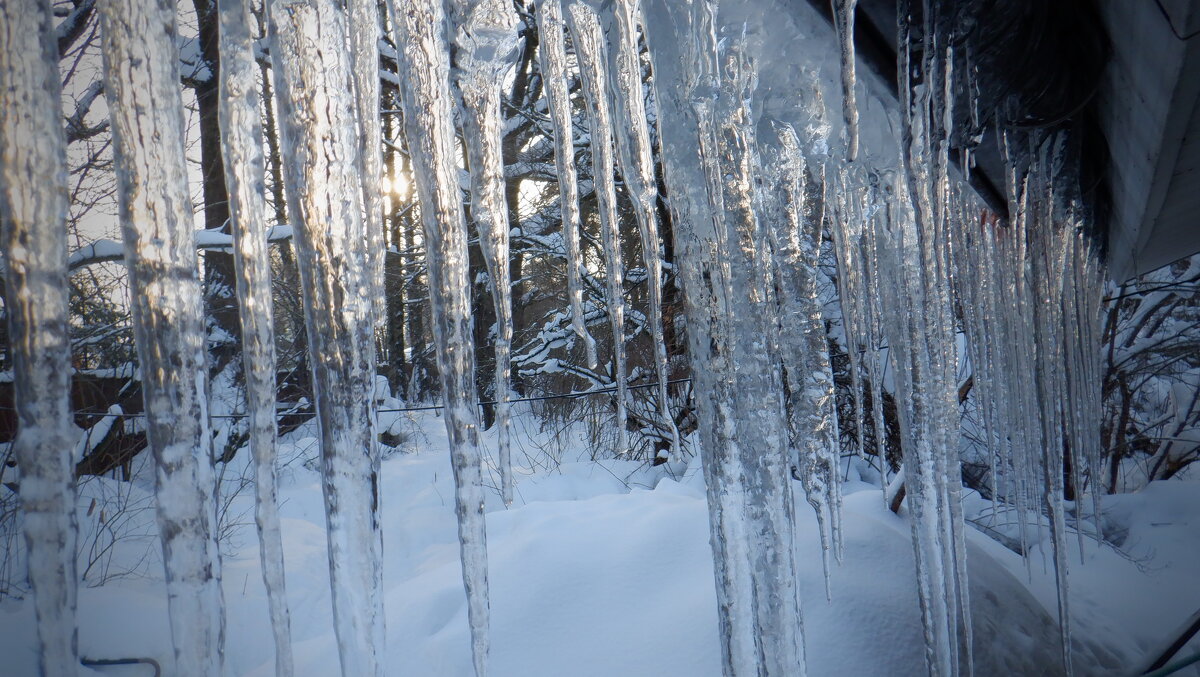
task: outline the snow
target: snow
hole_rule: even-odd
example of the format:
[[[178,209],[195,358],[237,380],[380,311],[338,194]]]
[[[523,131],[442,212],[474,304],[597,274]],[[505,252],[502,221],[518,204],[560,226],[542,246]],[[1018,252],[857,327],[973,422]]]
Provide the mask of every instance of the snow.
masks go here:
[[[514,505],[506,511],[497,491],[486,496],[491,598],[491,673],[499,677],[649,675],[697,677],[720,676],[719,643],[703,480],[698,465],[648,468],[629,461],[586,462],[591,451],[581,433],[568,436],[561,467],[537,470],[518,464]],[[1087,540],[1085,565],[1071,567],[1077,672],[1090,675],[1129,675],[1155,645],[1200,605],[1193,563],[1200,558],[1200,482],[1155,482],[1140,493],[1106,498],[1105,530],[1122,534],[1126,555]],[[430,413],[403,419],[421,450],[393,455],[382,464],[381,489],[388,498],[381,515],[385,540],[386,674],[465,676],[473,672],[458,553],[448,442],[441,417]],[[825,603],[817,521],[807,506],[797,506],[798,580],[806,605],[807,662],[815,675],[917,675],[925,672],[908,518],[881,507],[876,486],[852,481],[845,485],[845,561],[831,572],[832,602]],[[1036,563],[1028,574],[1022,559],[975,529],[967,532],[978,675],[1052,674],[1057,661],[1054,575]],[[281,443],[281,512],[298,676],[337,674],[338,660],[331,618],[320,475],[302,462],[315,453],[312,422],[286,437]],[[162,582],[152,576],[115,579],[80,591],[80,654],[92,658],[151,656],[168,666],[171,652]],[[274,675],[270,627],[252,525],[234,526],[222,555],[228,620],[226,675]],[[34,675],[32,604],[11,602],[0,607],[0,649],[6,657],[6,675]],[[541,434],[514,436],[514,445],[541,461],[536,448],[551,441]],[[234,496],[229,515],[252,511],[252,490]],[[524,410],[515,416],[518,430],[536,428],[536,421]],[[145,543],[119,542],[116,549],[133,556]],[[133,483],[148,493],[151,480],[142,471]],[[970,494],[967,511],[991,504]],[[87,499],[80,499],[80,522],[86,518]]]

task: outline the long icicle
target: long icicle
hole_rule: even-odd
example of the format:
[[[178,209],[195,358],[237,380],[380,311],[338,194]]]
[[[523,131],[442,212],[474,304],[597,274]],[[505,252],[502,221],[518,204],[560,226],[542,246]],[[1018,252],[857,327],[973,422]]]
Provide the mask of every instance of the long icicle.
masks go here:
[[[383,190],[382,127],[380,114],[379,41],[381,37],[378,4],[376,0],[348,0],[346,4],[348,15],[349,45],[353,64],[352,73],[360,131],[360,153],[362,165],[361,183],[365,218],[363,226],[366,235],[369,278],[365,291],[369,293],[373,323],[356,329],[361,332],[373,333],[375,326],[384,326],[384,261],[386,253],[386,242],[383,219],[384,213]]]
[[[964,527],[961,510],[961,478],[958,459],[958,412],[955,373],[955,335],[949,295],[948,242],[945,222],[948,184],[947,171],[952,99],[948,95],[952,61],[944,21],[935,2],[925,2],[919,85],[912,80],[910,57],[913,50],[908,1],[903,0],[899,9],[900,88],[902,103],[902,153],[906,202],[893,214],[903,219],[895,226],[907,249],[895,263],[898,275],[906,280],[906,317],[890,313],[888,345],[893,349],[898,399],[908,400],[899,412],[904,439],[905,473],[930,674],[948,677],[971,671],[971,634],[966,575]]]
[[[774,223],[768,226],[774,252],[773,271],[779,309],[776,332],[787,384],[786,397],[790,442],[797,456],[794,471],[799,475],[809,503],[817,517],[822,549],[822,561],[827,599],[831,598],[831,557],[840,555],[840,520],[841,488],[834,384],[818,286],[818,263],[822,227],[821,218],[812,218],[808,212],[806,162],[798,137],[792,125],[776,122],[772,124],[774,137],[762,143],[770,189],[764,192],[764,202],[770,205]]]
[[[834,22],[838,39],[840,60],[840,74],[843,93],[842,105],[847,147],[846,151],[847,161],[854,162],[857,158],[859,146],[859,117],[856,98],[856,60],[854,31],[857,0],[832,0],[833,6]]]
[[[276,75],[277,108],[283,132],[289,218],[294,225],[321,444],[322,487],[325,503],[334,624],[343,675],[381,676],[385,633],[382,587],[382,532],[380,524],[379,454],[373,431],[374,346],[369,329],[373,323],[369,300],[361,293],[369,287],[370,271],[364,225],[362,188],[358,181],[360,143],[353,93],[344,90],[351,77],[351,60],[346,50],[347,32],[345,11],[330,0],[275,0],[271,8],[271,51],[279,66]]]
[[[462,105],[464,136],[470,173],[473,208],[471,214],[476,223],[489,277],[496,317],[495,332],[495,381],[496,419],[502,499],[507,506],[513,501],[513,482],[510,445],[510,360],[513,324],[509,255],[509,225],[501,144],[502,140],[501,89],[505,74],[513,65],[518,44],[516,29],[517,19],[509,0],[455,0],[452,5],[457,47],[455,74]]]
[[[280,677],[290,676],[294,671],[284,572],[284,558],[276,491],[276,363],[270,264],[267,237],[264,161],[253,37],[249,29],[254,23],[246,0],[219,0],[221,69],[219,120],[223,145],[223,158],[231,211],[237,293],[240,309],[243,367],[249,424],[248,441],[253,460],[255,483],[255,517],[259,540],[262,571],[274,640],[276,673]]]
[[[475,677],[484,677],[487,663],[489,614],[486,537],[482,475],[482,453],[475,393],[475,366],[468,273],[467,233],[459,185],[453,123],[454,102],[449,90],[449,55],[444,33],[445,17],[441,0],[407,0],[398,6],[397,40],[405,109],[405,125],[416,185],[427,252],[431,309],[456,493],[456,507],[464,585],[467,598]]]
[[[115,0],[99,4],[107,100],[113,131],[125,259],[129,275],[131,310],[147,418],[147,436],[156,464],[156,516],[161,538],[176,675],[203,677],[222,673],[224,629],[211,432],[208,421],[203,309],[184,150],[184,116],[176,45],[176,20],[174,3]]]
[[[755,151],[753,112],[748,105],[755,81],[755,65],[745,52],[745,36],[735,32],[722,34],[723,57],[719,68],[715,2],[679,2],[675,0],[644,0],[643,21],[654,71],[655,99],[679,274],[688,302],[685,307],[690,352],[697,392],[705,394],[697,400],[701,456],[706,485],[724,675],[733,677],[769,674],[804,675],[804,660],[799,592],[795,577],[794,512],[786,427],[778,370],[778,352],[773,350],[769,331],[775,320],[767,287],[766,236],[758,219],[754,183],[760,168]]]
[[[584,342],[587,366],[594,370],[597,366],[596,342],[586,328],[583,306],[582,262],[579,241],[581,229],[573,129],[568,87],[568,74],[565,48],[564,25],[560,0],[539,0],[536,17],[540,41],[538,55],[553,132],[555,162],[559,188],[563,238],[566,252],[567,287],[572,326],[577,336]]]
[[[647,274],[648,316],[657,384],[659,414],[670,435],[672,458],[680,458],[680,440],[678,428],[671,413],[668,389],[669,366],[662,319],[662,261],[656,205],[658,192],[655,180],[648,123],[644,99],[641,63],[638,48],[636,0],[617,0],[611,4],[612,13],[604,15],[610,20],[607,29],[609,57],[609,94],[621,128],[615,132],[618,162],[638,223],[644,262]]]
[[[4,206],[0,244],[6,259],[8,319],[18,424],[13,450],[20,473],[20,498],[33,603],[36,613],[39,671],[43,675],[74,675],[78,671],[76,608],[77,601],[75,488],[72,450],[76,440],[70,406],[70,344],[68,340],[67,230],[68,198],[57,45],[50,3],[43,0],[19,0],[0,4],[0,118],[0,205]]]
[[[616,384],[616,422],[617,434],[616,453],[623,454],[629,452],[627,422],[627,372],[624,329],[624,277],[615,187],[613,150],[613,128],[609,104],[604,88],[607,77],[604,40],[598,16],[592,8],[581,0],[574,0],[567,6],[567,16],[583,82],[584,97],[587,106],[591,141],[593,180],[597,196],[601,236],[606,267],[606,300],[612,336],[613,377]]]

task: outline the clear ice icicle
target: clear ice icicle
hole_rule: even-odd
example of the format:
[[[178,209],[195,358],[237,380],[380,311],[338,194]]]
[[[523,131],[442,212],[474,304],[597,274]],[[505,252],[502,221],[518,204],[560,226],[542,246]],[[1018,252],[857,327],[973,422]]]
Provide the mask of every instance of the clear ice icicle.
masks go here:
[[[376,0],[347,0],[345,4],[348,15],[349,46],[352,58],[352,73],[360,131],[361,180],[365,220],[363,226],[366,235],[368,263],[367,296],[366,300],[370,303],[373,323],[356,329],[361,332],[372,333],[376,325],[381,326],[385,315],[384,274],[384,261],[386,250],[383,219],[384,215],[382,136],[382,128],[380,111],[379,42],[381,36],[378,4]]]
[[[370,289],[370,269],[364,223],[359,131],[354,90],[347,91],[352,63],[346,48],[346,12],[328,0],[275,0],[271,7],[271,53],[277,64],[276,81],[277,108],[283,133],[289,219],[294,225],[321,447],[322,486],[325,503],[334,627],[343,675],[381,676],[385,633],[382,588],[382,533],[380,525],[379,448],[374,435],[374,348],[371,303],[362,291]]]
[[[560,0],[539,0],[536,17],[540,40],[538,54],[545,90],[548,111],[552,123],[555,160],[559,187],[563,237],[566,251],[567,289],[573,330],[584,341],[587,365],[591,370],[597,367],[596,343],[586,328],[583,307],[582,261],[579,241],[581,229],[573,128],[568,86],[568,74],[564,32],[565,28]]]
[[[455,103],[448,87],[450,80],[449,54],[444,31],[446,18],[441,0],[413,0],[398,8],[397,39],[401,77],[407,86],[403,88],[406,136],[411,155],[427,252],[431,310],[454,479],[461,559],[471,638],[473,665],[477,677],[486,675],[489,615],[486,536],[482,474],[482,453],[474,376],[475,370],[468,265],[467,233],[459,184],[453,113]]]
[[[847,160],[853,162],[857,159],[859,143],[859,116],[856,99],[856,62],[854,33],[855,11],[858,0],[831,0],[833,4],[834,21],[839,42],[840,72],[843,95],[843,118],[846,129],[847,147]]]
[[[283,550],[276,493],[276,361],[272,306],[271,273],[267,237],[264,161],[257,80],[258,67],[254,59],[254,40],[249,28],[254,23],[246,0],[219,0],[221,69],[219,120],[222,134],[224,166],[230,205],[237,295],[239,300],[246,402],[249,417],[248,442],[253,460],[255,483],[255,519],[259,538],[261,562],[276,656],[276,675],[286,677],[293,673],[289,612],[286,599]]]
[[[671,412],[668,390],[669,366],[663,330],[662,307],[662,267],[656,206],[658,192],[655,180],[638,47],[636,0],[617,0],[611,4],[611,13],[604,15],[607,20],[609,92],[619,125],[615,133],[618,163],[637,218],[647,276],[648,316],[654,361],[660,417],[670,436],[672,455],[678,459],[680,452],[679,433]]]
[[[495,379],[496,418],[502,498],[506,506],[512,502],[513,490],[510,444],[510,359],[513,325],[509,256],[509,225],[501,144],[502,140],[501,89],[505,73],[512,68],[518,45],[516,29],[517,19],[509,0],[455,0],[451,5],[458,49],[454,74],[462,102],[464,134],[471,180],[472,210],[488,272],[496,316]]]
[[[750,101],[756,74],[754,62],[745,52],[744,36],[735,31],[722,36],[723,50],[719,67],[714,2],[643,1],[643,23],[653,66],[660,139],[676,246],[677,270],[689,303],[685,306],[691,359],[697,392],[700,446],[706,484],[724,675],[734,677],[769,674],[804,675],[801,606],[795,575],[793,491],[779,371],[770,328],[776,323],[768,282],[767,237],[757,213],[755,179],[760,173]]]
[[[155,460],[156,516],[162,543],[170,626],[177,675],[200,677],[221,674],[224,632],[211,433],[208,422],[203,302],[200,289],[184,142],[184,112],[181,98],[174,4],[115,0],[99,4],[107,100],[113,135],[125,261],[129,276],[131,310],[145,405],[148,443]]]
[[[70,406],[71,352],[68,338],[67,231],[68,199],[57,43],[50,3],[39,0],[18,0],[0,4],[0,115],[0,204],[5,205],[0,246],[5,255],[7,320],[10,333],[18,431],[12,447],[20,474],[19,490],[27,556],[27,567],[37,625],[38,670],[43,675],[74,675],[78,669],[76,618],[77,583],[76,568],[75,468],[72,453],[77,435]]]
[[[602,245],[606,269],[606,300],[612,335],[613,376],[616,386],[616,452],[622,454],[628,452],[627,409],[627,371],[624,330],[625,316],[623,281],[624,273],[621,253],[614,171],[612,117],[605,87],[608,78],[605,55],[605,42],[597,14],[585,1],[573,0],[567,6],[567,16],[583,82],[583,89],[589,120],[594,184],[597,197]]]
[[[831,597],[830,583],[831,555],[840,556],[840,518],[841,488],[834,385],[817,282],[822,222],[806,213],[808,202],[805,160],[796,133],[790,125],[773,123],[774,138],[762,142],[767,178],[772,187],[763,197],[773,218],[768,227],[774,252],[773,268],[778,306],[777,340],[787,383],[787,408],[790,442],[797,452],[797,469],[808,500],[818,519],[827,597]]]

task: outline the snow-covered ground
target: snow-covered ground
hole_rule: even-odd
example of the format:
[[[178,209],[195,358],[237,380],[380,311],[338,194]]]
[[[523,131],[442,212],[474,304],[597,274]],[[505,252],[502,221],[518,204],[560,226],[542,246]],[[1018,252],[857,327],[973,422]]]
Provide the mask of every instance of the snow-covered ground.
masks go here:
[[[526,414],[517,418],[513,457],[518,462],[516,500],[507,510],[493,493],[487,515],[492,617],[491,674],[498,677],[624,676],[699,677],[719,675],[719,644],[704,489],[698,465],[649,467],[632,461],[593,461],[581,436],[559,435],[560,447]],[[1073,555],[1070,592],[1075,626],[1077,674],[1128,674],[1200,605],[1200,483],[1159,482],[1136,494],[1111,497],[1105,501],[1105,531],[1123,550],[1085,540],[1084,553]],[[430,412],[392,427],[407,434],[406,453],[395,453],[382,464],[388,674],[457,677],[471,675],[471,657],[453,510],[453,489],[442,418]],[[884,507],[878,487],[854,479],[845,485],[845,559],[832,573],[832,601],[826,602],[816,521],[806,502],[796,502],[809,675],[920,675],[925,673],[909,525]],[[103,521],[124,534],[107,559],[98,557],[88,576],[133,569],[136,573],[80,590],[80,652],[88,658],[153,657],[171,674],[165,594],[153,539],[130,535],[154,531],[144,483],[123,486],[132,507],[117,516],[103,513],[89,498],[116,491],[116,482],[95,479],[84,485],[80,516],[85,541]],[[1053,570],[1034,542],[1030,565],[981,532],[971,528],[968,549],[978,675],[1054,675],[1058,658]],[[321,490],[315,467],[313,430],[302,428],[285,438],[280,498],[297,674],[317,676],[337,675],[338,661],[332,628]],[[273,675],[272,643],[252,521],[252,492],[245,489],[227,500],[223,582],[227,615],[226,664],[229,675]],[[18,676],[35,674],[32,605],[8,600],[0,606],[0,674]],[[99,668],[96,674],[133,675],[142,667]],[[970,517],[991,505],[969,496],[966,509]],[[236,486],[237,466],[226,470],[226,487]]]

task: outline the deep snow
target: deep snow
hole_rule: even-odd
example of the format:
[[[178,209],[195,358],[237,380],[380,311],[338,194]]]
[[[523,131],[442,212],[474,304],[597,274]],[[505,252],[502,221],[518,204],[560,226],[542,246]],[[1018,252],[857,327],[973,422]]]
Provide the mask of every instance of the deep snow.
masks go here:
[[[562,464],[552,467],[553,440],[527,412],[517,417],[513,452],[517,482],[513,507],[504,510],[497,491],[488,495],[487,517],[492,619],[491,674],[500,677],[643,675],[693,677],[719,676],[719,645],[704,490],[699,465],[649,467],[632,461],[592,460],[582,434],[560,435]],[[1076,545],[1070,561],[1077,674],[1128,674],[1200,604],[1196,565],[1200,558],[1200,482],[1170,481],[1105,500],[1105,531],[1125,552],[1086,540],[1083,566]],[[406,450],[384,460],[382,474],[388,674],[455,677],[471,675],[471,652],[458,556],[452,479],[443,421],[429,412],[391,426],[407,434]],[[909,525],[883,506],[878,487],[855,479],[845,485],[845,561],[832,572],[832,603],[826,603],[818,531],[812,511],[803,500],[796,505],[809,675],[921,675],[925,673]],[[975,528],[967,530],[977,675],[1054,675],[1058,660],[1053,569],[1035,541],[1029,564]],[[332,628],[323,511],[312,424],[285,436],[281,451],[281,512],[297,675],[337,675],[338,659]],[[170,671],[170,642],[157,546],[145,537],[121,540],[112,570],[131,566],[142,573],[80,590],[80,653],[90,658],[152,656]],[[252,521],[252,491],[245,489],[230,499],[226,520],[235,524],[222,544],[227,623],[226,674],[270,676],[274,672],[271,637]],[[34,675],[32,605],[9,600],[0,606],[0,647],[4,675]],[[115,490],[117,483],[93,478],[83,486],[79,517],[86,534],[98,524],[100,510],[88,511],[92,496]],[[969,494],[965,511],[969,519],[986,512],[991,504]],[[149,495],[145,467],[128,491],[136,499]],[[240,468],[225,471],[226,487],[236,486]],[[134,524],[143,515],[152,534],[151,510],[129,516]],[[131,674],[139,668],[113,668],[95,674]]]

